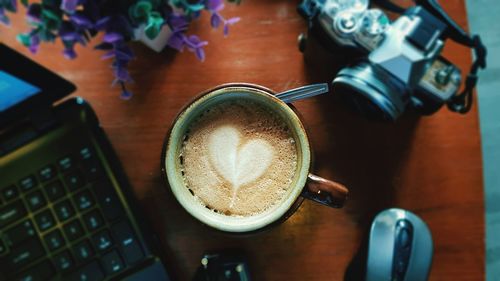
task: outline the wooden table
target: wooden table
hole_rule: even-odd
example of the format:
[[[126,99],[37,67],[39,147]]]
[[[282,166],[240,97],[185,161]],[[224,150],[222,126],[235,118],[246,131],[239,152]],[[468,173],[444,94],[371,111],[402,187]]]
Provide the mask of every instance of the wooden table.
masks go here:
[[[315,82],[329,82],[333,77],[332,68],[317,51],[307,63],[297,48],[297,35],[305,30],[306,24],[296,11],[297,1],[245,0],[240,6],[226,5],[225,16],[242,16],[242,21],[233,27],[229,38],[223,38],[222,31],[209,29],[207,16],[191,25],[189,32],[199,34],[208,41],[206,62],[198,62],[190,52],[176,53],[170,50],[157,54],[138,44],[134,48],[139,59],[133,61],[130,69],[136,83],[129,88],[136,94],[129,102],[118,99],[119,89],[109,87],[113,78],[107,61],[99,60],[100,53],[87,48],[78,48],[79,59],[68,61],[59,55],[62,49],[59,43],[43,45],[35,60],[56,71],[79,86],[76,94],[88,100],[96,111],[123,164],[143,208],[158,234],[167,257],[168,267],[175,280],[190,280],[203,252],[210,249],[239,248],[247,251],[255,280],[342,280],[346,269],[357,250],[374,215],[383,209],[395,206],[411,210],[427,221],[433,235],[435,251],[430,280],[484,280],[484,215],[480,141],[476,106],[467,116],[453,114],[444,109],[432,117],[417,118],[408,114],[394,124],[384,124],[368,121],[349,111],[335,96],[327,95],[295,103],[309,130],[316,157],[316,173],[345,183],[351,190],[351,197],[344,209],[331,209],[306,201],[296,214],[279,227],[253,237],[241,238],[227,237],[209,230],[189,216],[174,199],[160,178],[160,154],[165,134],[179,108],[199,92],[225,82],[252,82],[280,91]],[[15,39],[15,34],[27,29],[20,13],[13,18],[13,28],[0,28],[2,41],[24,53],[28,53]],[[446,46],[445,55],[463,69],[468,69],[471,57],[467,49],[451,43]],[[465,8],[462,0],[440,1],[461,26],[466,26]]]

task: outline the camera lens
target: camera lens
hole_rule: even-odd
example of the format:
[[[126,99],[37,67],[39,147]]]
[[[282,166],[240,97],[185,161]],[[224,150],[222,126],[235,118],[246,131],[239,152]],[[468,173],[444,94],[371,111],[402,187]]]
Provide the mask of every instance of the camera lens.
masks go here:
[[[403,112],[405,108],[405,103],[403,99],[404,92],[398,87],[397,81],[377,71],[367,62],[363,62],[356,65],[342,69],[332,83],[332,89],[333,93],[339,95],[353,108],[370,119],[395,121]]]

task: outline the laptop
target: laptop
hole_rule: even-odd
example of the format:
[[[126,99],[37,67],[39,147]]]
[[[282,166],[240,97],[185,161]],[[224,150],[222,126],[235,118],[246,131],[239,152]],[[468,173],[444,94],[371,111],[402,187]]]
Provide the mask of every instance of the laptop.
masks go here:
[[[54,104],[75,90],[74,85],[0,43],[0,281],[12,280],[35,281],[51,280],[84,281],[115,280],[170,280],[155,246],[158,240],[148,228],[140,214],[132,192],[117,158],[90,105],[81,98],[73,98]]]

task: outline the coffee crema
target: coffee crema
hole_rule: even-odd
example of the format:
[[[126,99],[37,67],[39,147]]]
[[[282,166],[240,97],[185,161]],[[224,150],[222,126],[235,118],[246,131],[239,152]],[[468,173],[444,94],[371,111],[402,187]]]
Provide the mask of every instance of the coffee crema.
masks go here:
[[[203,113],[191,124],[185,136],[180,154],[181,171],[185,185],[198,200],[202,204],[218,213],[230,216],[252,216],[263,212],[280,203],[288,192],[297,170],[297,148],[293,137],[285,121],[270,109],[253,101],[239,100],[221,102]]]

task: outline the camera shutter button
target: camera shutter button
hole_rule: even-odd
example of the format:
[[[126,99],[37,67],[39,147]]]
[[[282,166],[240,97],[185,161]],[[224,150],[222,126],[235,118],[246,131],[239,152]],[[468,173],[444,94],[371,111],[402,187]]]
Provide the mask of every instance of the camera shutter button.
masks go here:
[[[351,12],[348,11],[340,13],[335,19],[334,22],[334,29],[338,31],[341,35],[349,35],[353,33],[357,30],[358,26],[358,18]]]

